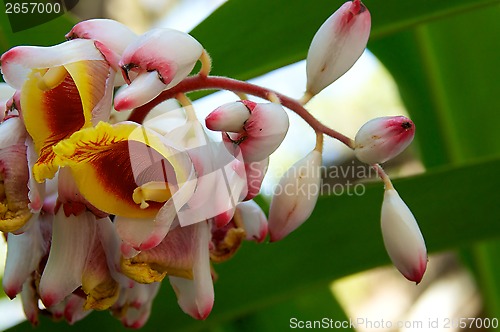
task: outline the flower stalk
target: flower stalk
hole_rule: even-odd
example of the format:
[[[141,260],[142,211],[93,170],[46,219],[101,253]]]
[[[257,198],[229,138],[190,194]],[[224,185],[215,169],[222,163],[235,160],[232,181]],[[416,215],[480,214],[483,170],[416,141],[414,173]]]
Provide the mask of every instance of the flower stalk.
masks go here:
[[[250,83],[227,77],[213,76],[205,77],[198,75],[187,78],[172,88],[163,92],[154,99],[147,103],[134,109],[129,118],[130,121],[142,123],[149,112],[155,107],[164,101],[173,98],[179,93],[184,93],[214,89],[231,91],[237,94],[245,94],[269,100],[270,96],[276,96],[282,105],[296,113],[298,115],[315,130],[333,138],[339,141],[351,149],[354,149],[354,140],[335,130],[325,125],[318,120],[302,105],[300,101],[275,91]]]

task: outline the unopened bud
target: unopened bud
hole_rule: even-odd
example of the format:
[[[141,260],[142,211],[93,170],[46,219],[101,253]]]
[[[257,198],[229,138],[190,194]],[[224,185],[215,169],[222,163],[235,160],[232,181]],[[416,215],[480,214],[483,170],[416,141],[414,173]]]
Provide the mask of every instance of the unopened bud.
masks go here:
[[[131,85],[121,90],[115,98],[115,109],[120,110],[133,109],[153,99],[163,91],[176,85],[189,75],[203,52],[203,48],[199,42],[188,34],[173,29],[154,29],[141,36],[126,48],[119,63],[125,81]],[[135,96],[140,92],[140,98]]]
[[[315,206],[320,190],[320,181],[321,183],[320,169],[322,161],[322,156],[319,151],[314,150],[293,165],[284,175],[277,186],[270,206],[268,223],[269,223],[270,240],[273,242],[283,238],[304,223],[311,214]]]
[[[357,133],[355,139],[355,147],[354,152],[356,157],[361,161],[368,164],[383,163],[399,155],[413,140],[415,132],[415,125],[411,120],[403,116],[387,116],[373,119],[364,124]]]
[[[385,190],[381,213],[381,227],[385,247],[394,265],[408,280],[416,282],[418,284],[421,280],[425,272],[427,264],[427,253],[424,240],[414,216],[395,189],[391,188]]]
[[[226,146],[231,153],[236,156],[241,152],[245,163],[249,163],[264,160],[277,149],[285,137],[289,126],[289,121],[287,113],[280,104],[274,103],[262,103],[246,102],[245,104],[251,113],[249,118],[244,123],[242,130],[236,133],[231,133],[223,132],[223,140]]]
[[[239,101],[222,105],[210,113],[205,120],[207,128],[211,130],[218,131],[232,132],[235,133],[240,132],[243,128],[251,113],[250,112],[249,105],[253,109],[256,103],[246,100]]]
[[[236,208],[240,214],[245,232],[246,236],[246,240],[252,240],[258,242],[262,242],[266,238],[268,231],[268,226],[267,219],[264,213],[258,204],[254,200],[250,200],[245,202],[239,203]]]
[[[354,64],[363,52],[366,46],[370,32],[371,24],[371,19],[370,14],[366,7],[358,0],[353,0],[345,3],[333,14],[324,22],[315,35],[312,41],[308,52],[306,64],[307,78],[307,92],[312,95],[315,95],[332,83],[349,70]]]

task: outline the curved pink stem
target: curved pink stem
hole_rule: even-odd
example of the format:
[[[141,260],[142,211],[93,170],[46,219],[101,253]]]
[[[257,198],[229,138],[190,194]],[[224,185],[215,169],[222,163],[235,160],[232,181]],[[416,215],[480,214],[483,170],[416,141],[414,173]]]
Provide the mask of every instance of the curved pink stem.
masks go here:
[[[160,103],[168,99],[173,98],[179,93],[184,93],[202,90],[211,90],[215,89],[232,91],[238,93],[248,94],[268,100],[271,94],[277,96],[283,106],[291,110],[297,114],[312,127],[315,131],[323,133],[336,139],[352,149],[354,148],[354,143],[352,139],[330,128],[319,121],[312,115],[296,100],[280,93],[257,85],[242,81],[225,77],[213,76],[205,76],[196,75],[187,78],[172,88],[163,92],[157,97],[148,103],[135,109],[130,116],[128,120],[141,123],[147,115],[149,111]]]

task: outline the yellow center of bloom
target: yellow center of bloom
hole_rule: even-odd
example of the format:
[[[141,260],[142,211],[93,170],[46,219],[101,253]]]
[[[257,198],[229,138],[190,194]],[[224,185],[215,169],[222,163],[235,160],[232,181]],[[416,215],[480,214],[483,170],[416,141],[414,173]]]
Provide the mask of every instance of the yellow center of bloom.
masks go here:
[[[185,166],[186,153],[181,152],[165,145],[159,135],[135,123],[127,122],[111,125],[101,121],[94,127],[83,129],[75,133],[68,139],[63,140],[54,146],[53,150],[59,161],[59,166],[69,166],[77,186],[82,195],[95,207],[107,213],[133,218],[150,218],[155,216],[158,211],[177,189],[179,184],[186,181],[188,173]]]
[[[136,204],[140,204],[140,209],[145,209],[150,206],[146,201],[162,202],[166,202],[171,196],[171,192],[168,186],[168,183],[164,182],[153,181],[145,184],[141,186],[136,188],[133,193],[133,199]]]
[[[108,63],[103,60],[83,60],[80,61],[46,69],[33,69],[21,90],[21,106],[26,129],[32,138],[39,157],[33,167],[33,174],[36,181],[41,182],[48,178],[52,178],[58,170],[58,160],[53,151],[53,146],[62,140],[67,138],[80,129],[92,126],[93,115],[102,112],[101,107],[107,107],[103,101],[104,100],[110,72]]]
[[[52,68],[48,69],[39,79],[37,85],[40,90],[45,91],[51,90],[63,82],[66,77],[68,73],[64,66],[59,66]]]

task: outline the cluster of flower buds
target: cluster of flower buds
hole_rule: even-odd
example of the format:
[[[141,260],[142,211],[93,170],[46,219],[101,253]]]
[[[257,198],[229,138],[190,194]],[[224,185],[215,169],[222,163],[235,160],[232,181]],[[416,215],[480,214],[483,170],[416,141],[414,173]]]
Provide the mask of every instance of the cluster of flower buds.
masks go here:
[[[287,113],[277,104],[256,104],[252,120],[256,124],[255,137],[247,137],[240,151],[210,139],[188,100],[178,97],[183,115],[181,123],[169,112],[140,124],[131,121],[113,122],[112,112],[134,108],[143,105],[188,77],[198,60],[204,61],[204,49],[192,36],[175,30],[157,29],[138,37],[119,22],[108,20],[92,20],[77,24],[67,35],[68,41],[51,47],[20,46],[7,51],[1,58],[3,77],[8,84],[1,85],[4,94],[0,135],[1,188],[2,195],[0,229],[7,236],[8,254],[3,287],[10,298],[21,295],[26,315],[33,324],[38,322],[39,300],[54,318],[63,317],[72,324],[94,310],[109,310],[128,327],[139,327],[146,323],[160,281],[168,277],[182,310],[197,319],[205,319],[211,311],[214,299],[211,264],[229,259],[245,240],[261,242],[267,237],[267,219],[261,208],[250,200],[258,194],[267,167],[268,157],[282,141],[288,128]],[[282,121],[277,134],[274,126],[265,126],[268,107],[279,107]],[[251,150],[259,151],[268,144],[265,136],[274,137],[274,148],[256,157]],[[113,88],[125,84],[116,95]]]
[[[10,299],[21,295],[26,316],[33,324],[37,324],[41,300],[47,313],[72,323],[83,318],[93,310],[110,310],[125,326],[138,328],[146,323],[161,281],[168,277],[182,310],[196,319],[205,319],[211,311],[214,301],[212,262],[222,262],[232,257],[245,240],[262,242],[270,235],[271,242],[281,240],[307,220],[313,211],[318,195],[299,189],[312,185],[319,186],[324,133],[313,126],[317,134],[315,148],[285,173],[272,200],[268,218],[252,199],[259,193],[272,154],[280,145],[288,131],[289,119],[281,101],[285,96],[241,81],[232,91],[267,98],[270,102],[234,101],[217,108],[200,124],[193,106],[184,93],[204,88],[215,88],[222,79],[224,88],[230,90],[235,80],[210,76],[210,59],[200,43],[188,34],[168,29],[154,29],[139,37],[120,23],[110,20],[91,20],[78,23],[66,36],[69,41],[50,47],[18,46],[1,56],[1,70],[6,84],[0,85],[0,229],[7,237],[8,253],[3,286]],[[306,99],[285,105],[299,114],[304,114],[303,104],[349,69],[365,49],[370,29],[370,13],[359,0],[345,4],[326,21],[315,36],[308,54]],[[382,212],[382,230],[386,247],[393,262],[409,280],[420,282],[426,266],[425,245],[415,220],[386,178],[387,187]],[[359,159],[375,167],[399,154],[413,140],[414,124],[404,117],[374,119],[361,128],[351,147]],[[162,101],[171,98],[178,99],[180,112],[165,112],[154,118],[137,120],[137,108],[150,111]],[[131,121],[114,122],[113,112],[132,109]],[[211,139],[206,130],[221,132],[221,141]],[[202,66],[199,73],[190,75],[199,60]]]

